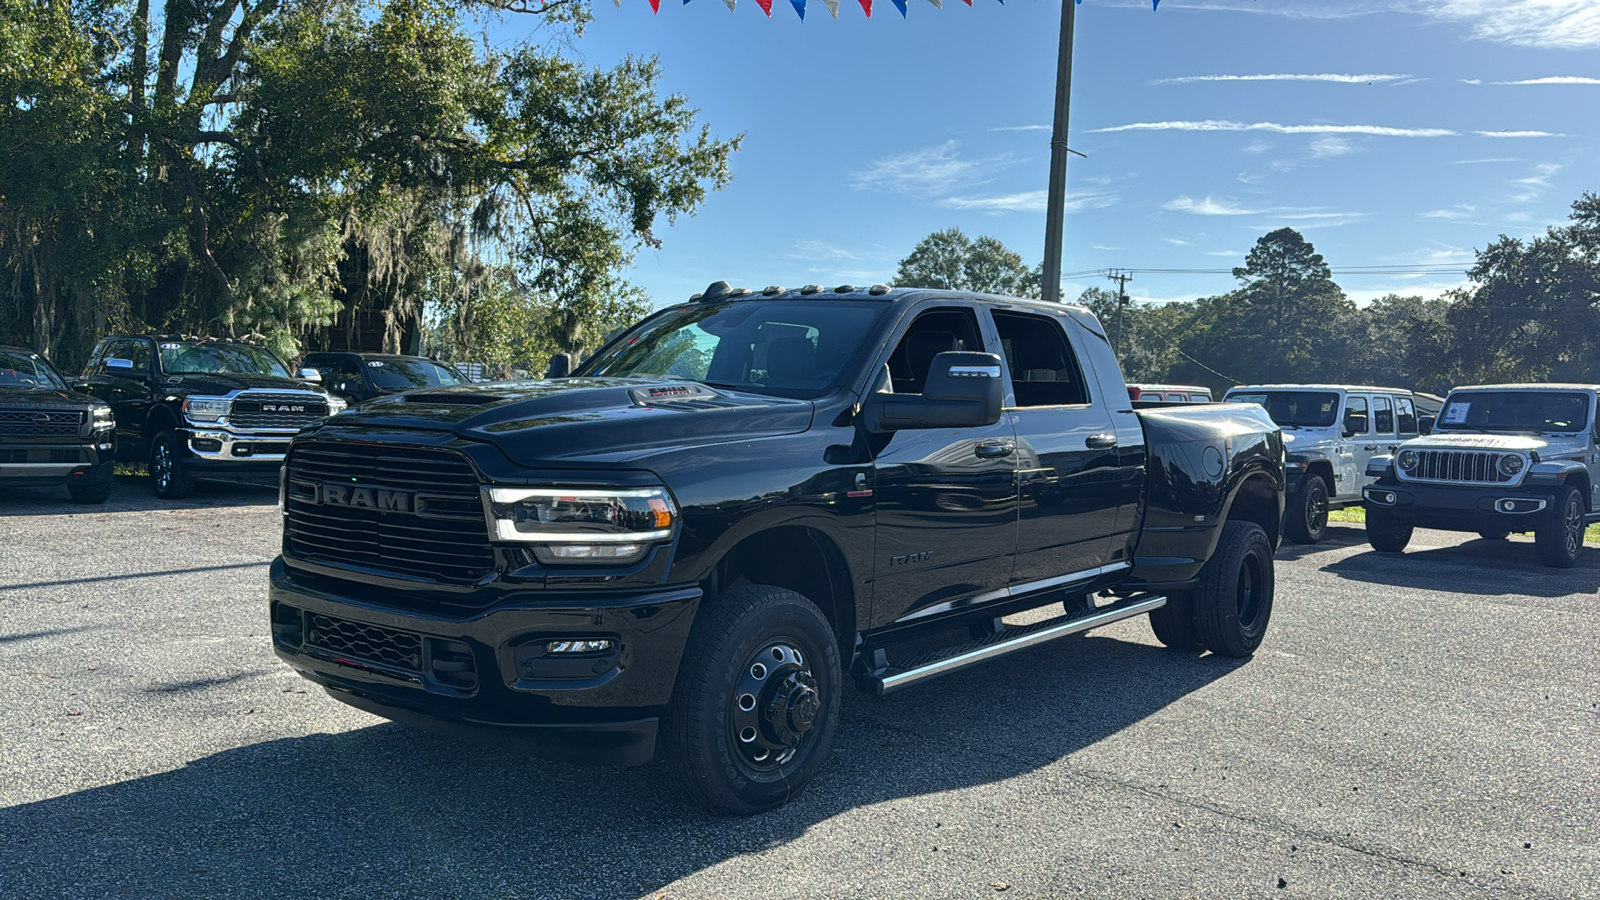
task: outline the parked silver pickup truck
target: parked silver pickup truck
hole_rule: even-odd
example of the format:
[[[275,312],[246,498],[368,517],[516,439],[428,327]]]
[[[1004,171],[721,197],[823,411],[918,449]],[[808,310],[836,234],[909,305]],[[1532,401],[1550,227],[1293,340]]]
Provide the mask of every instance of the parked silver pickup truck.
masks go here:
[[[1366,472],[1378,480],[1366,488],[1368,541],[1377,551],[1402,552],[1416,527],[1475,532],[1485,539],[1502,539],[1510,533],[1534,532],[1539,560],[1547,566],[1570,567],[1578,561],[1587,524],[1597,520],[1596,470],[1600,468],[1600,432],[1595,409],[1600,386],[1568,384],[1507,384],[1459,388],[1449,393],[1432,434],[1404,442],[1394,455],[1373,458]]]
[[[1284,535],[1296,543],[1311,544],[1320,541],[1326,532],[1329,510],[1363,504],[1362,489],[1373,480],[1366,476],[1369,458],[1393,454],[1401,442],[1419,436],[1419,417],[1411,390],[1357,385],[1273,385],[1235,386],[1224,395],[1224,402],[1259,403],[1283,430],[1286,453],[1287,496]]]

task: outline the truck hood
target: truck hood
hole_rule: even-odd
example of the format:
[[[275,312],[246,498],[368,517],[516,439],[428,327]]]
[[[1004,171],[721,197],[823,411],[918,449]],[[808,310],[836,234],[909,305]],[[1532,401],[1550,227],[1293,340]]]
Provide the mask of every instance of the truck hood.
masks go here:
[[[101,404],[92,397],[68,390],[62,390],[58,388],[15,385],[0,385],[0,407],[16,408],[21,407],[27,408],[42,407],[59,408],[68,407],[87,408]]]
[[[632,378],[572,378],[466,385],[416,390],[377,399],[334,417],[328,427],[350,426],[443,431],[494,444],[514,462],[528,466],[561,463],[613,464],[666,450],[801,432],[809,428],[813,415],[812,402],[710,388],[694,382]]]
[[[313,383],[266,375],[230,373],[211,373],[189,374],[170,374],[162,380],[162,385],[167,391],[181,393],[185,395],[222,396],[238,391],[257,389],[261,390],[306,391],[322,394],[322,389]]]
[[[1467,450],[1487,450],[1527,454],[1538,453],[1541,458],[1548,459],[1573,454],[1583,454],[1586,449],[1586,437],[1582,435],[1542,435],[1435,432],[1437,433],[1409,440],[1402,445],[1402,449]]]

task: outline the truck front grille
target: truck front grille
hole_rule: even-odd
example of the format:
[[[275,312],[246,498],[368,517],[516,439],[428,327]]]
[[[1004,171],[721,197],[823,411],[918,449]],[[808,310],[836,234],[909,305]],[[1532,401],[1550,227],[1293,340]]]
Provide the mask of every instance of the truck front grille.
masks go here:
[[[235,428],[250,429],[298,429],[327,417],[328,410],[326,401],[318,395],[306,393],[281,393],[245,392],[234,400],[229,415],[229,421]]]
[[[1407,480],[1481,484],[1498,484],[1511,482],[1516,477],[1505,475],[1498,465],[1505,454],[1497,452],[1469,451],[1419,450],[1419,463],[1412,472],[1402,474]]]
[[[319,648],[337,656],[346,656],[360,662],[367,662],[418,674],[422,668],[422,638],[417,634],[380,627],[320,614],[310,614],[305,641],[306,646]]]
[[[421,580],[461,584],[477,582],[493,571],[495,559],[489,540],[477,475],[464,456],[451,451],[386,444],[301,441],[292,444],[287,461],[285,552],[289,557],[336,567],[359,567]]]
[[[26,409],[22,410],[0,410],[0,437],[67,436],[78,436],[86,414],[79,410]]]

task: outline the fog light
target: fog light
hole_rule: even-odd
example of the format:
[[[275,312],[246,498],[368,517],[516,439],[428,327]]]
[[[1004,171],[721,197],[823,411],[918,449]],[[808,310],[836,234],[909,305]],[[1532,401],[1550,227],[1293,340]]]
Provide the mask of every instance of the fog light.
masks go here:
[[[640,542],[628,544],[556,544],[534,547],[535,557],[543,563],[586,561],[616,563],[630,562],[642,558],[648,546]]]
[[[1508,499],[1500,501],[1499,506],[1502,512],[1514,512],[1516,508],[1516,502],[1513,500]]]
[[[555,641],[547,642],[546,651],[551,654],[568,653],[583,653],[600,652],[610,650],[613,645],[613,641],[606,639],[586,639],[588,640]]]

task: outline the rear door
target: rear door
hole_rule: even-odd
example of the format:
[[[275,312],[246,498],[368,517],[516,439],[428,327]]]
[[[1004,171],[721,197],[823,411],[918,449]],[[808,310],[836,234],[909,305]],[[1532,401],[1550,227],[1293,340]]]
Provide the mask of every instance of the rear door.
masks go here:
[[[1018,310],[993,310],[988,313],[999,338],[1009,380],[1008,410],[1015,423],[1020,460],[1019,483],[1020,522],[1016,566],[1010,585],[1019,592],[1091,576],[1106,562],[1122,499],[1117,438],[1110,411],[1093,399],[1079,351],[1069,338],[1064,319]]]

